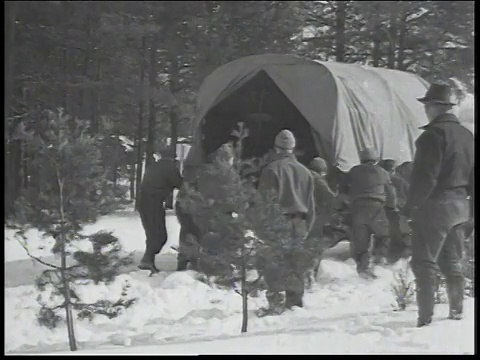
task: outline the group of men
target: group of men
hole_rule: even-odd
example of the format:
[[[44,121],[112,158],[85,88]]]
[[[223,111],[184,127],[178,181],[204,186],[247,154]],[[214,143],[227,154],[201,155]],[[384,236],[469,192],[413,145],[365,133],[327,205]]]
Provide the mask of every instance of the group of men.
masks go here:
[[[473,136],[450,111],[454,105],[450,100],[449,86],[433,84],[424,97],[418,100],[424,104],[429,123],[422,127],[424,131],[416,142],[416,151],[410,176],[400,176],[395,173],[395,163],[387,158],[380,166],[378,154],[371,148],[365,149],[360,153],[361,164],[350,169],[339,192],[347,196],[351,217],[351,249],[360,277],[374,279],[371,257],[373,251],[375,263],[382,262],[400,249],[403,219],[408,219],[411,230],[411,263],[417,284],[418,326],[428,325],[432,321],[437,270],[438,266],[445,276],[450,307],[449,319],[461,319],[463,310],[463,276],[461,260],[463,255],[464,225],[473,215],[468,198],[473,201]],[[323,230],[334,212],[338,193],[331,190],[326,180],[327,164],[321,157],[313,159],[308,168],[298,162],[294,154],[295,136],[288,130],[282,130],[275,138],[274,153],[260,175],[257,188],[261,192],[274,192],[287,222],[291,225],[293,242],[301,246],[313,241],[326,242]],[[146,171],[142,189],[140,212],[147,237],[147,248],[139,268],[155,271],[154,258],[166,241],[165,214],[159,196],[153,196],[152,188],[165,196],[174,188],[180,188],[182,178],[171,161]],[[286,250],[283,264],[267,264],[263,272],[267,293],[268,306],[259,310],[258,315],[278,314],[294,306],[303,306],[305,267],[291,250]],[[180,248],[191,233],[200,233],[195,223],[177,206],[177,215],[181,224]],[[177,270],[185,270],[190,259],[180,250]],[[151,183],[156,171],[163,172],[163,183]],[[234,155],[223,147],[223,155],[229,160]],[[211,194],[217,195],[215,185]],[[321,249],[316,256],[321,258]]]

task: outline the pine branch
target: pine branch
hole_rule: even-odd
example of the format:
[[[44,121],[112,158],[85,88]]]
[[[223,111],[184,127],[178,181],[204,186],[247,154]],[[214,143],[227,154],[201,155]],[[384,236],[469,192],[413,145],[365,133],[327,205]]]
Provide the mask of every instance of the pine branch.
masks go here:
[[[61,270],[61,267],[48,263],[35,256],[34,256],[29,252],[28,247],[17,238],[16,237],[17,242],[24,248],[26,252],[29,257],[44,265],[57,270]]]

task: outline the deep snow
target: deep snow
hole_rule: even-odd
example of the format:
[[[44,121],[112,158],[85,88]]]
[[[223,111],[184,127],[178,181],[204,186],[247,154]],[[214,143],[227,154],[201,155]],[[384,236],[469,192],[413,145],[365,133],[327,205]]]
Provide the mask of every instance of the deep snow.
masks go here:
[[[126,280],[131,284],[132,294],[139,298],[138,302],[117,318],[110,320],[98,315],[91,324],[86,320],[76,321],[76,330],[81,349],[89,353],[148,353],[152,354],[191,353],[391,353],[473,354],[474,349],[474,301],[470,298],[466,303],[465,320],[457,322],[446,319],[448,305],[438,305],[432,327],[415,329],[416,306],[412,305],[403,312],[393,312],[394,299],[391,289],[393,269],[377,268],[380,279],[370,282],[358,279],[352,259],[343,262],[327,259],[322,265],[322,272],[314,289],[305,295],[305,308],[292,310],[278,317],[256,318],[251,312],[266,303],[263,295],[250,301],[250,318],[248,335],[240,335],[241,317],[241,297],[234,292],[213,288],[195,279],[195,272],[164,274],[149,278],[142,271],[120,276],[112,285],[90,285],[81,292],[88,302],[104,297],[112,300],[119,297],[122,285]],[[6,289],[5,327],[11,330],[5,333],[6,352],[36,351],[41,352],[68,351],[65,325],[53,331],[40,327],[34,319],[38,308],[35,291],[32,285]]]
[[[345,244],[340,243],[331,253],[338,259],[327,258],[322,264],[322,270],[313,290],[305,295],[305,308],[288,312],[278,317],[255,318],[252,311],[266,304],[264,294],[249,301],[250,315],[248,334],[240,335],[241,317],[241,297],[234,292],[210,287],[195,279],[195,272],[175,273],[161,273],[151,278],[144,272],[136,271],[118,276],[113,284],[89,285],[78,291],[87,302],[103,298],[118,300],[124,282],[131,284],[131,295],[138,298],[138,302],[128,309],[120,316],[111,320],[98,315],[91,323],[87,320],[76,321],[76,333],[81,353],[90,354],[123,353],[138,354],[276,353],[349,354],[391,354],[395,353],[422,354],[474,354],[474,299],[467,299],[465,307],[465,319],[458,322],[447,320],[448,305],[438,305],[432,327],[416,329],[416,306],[412,305],[403,312],[393,312],[394,296],[391,291],[394,270],[404,264],[398,263],[395,267],[378,269],[379,280],[369,282],[358,278],[353,260],[339,261],[340,254],[345,254]],[[36,291],[32,284],[5,289],[5,341],[5,352],[10,353],[61,353],[69,351],[65,325],[51,331],[38,325],[36,318],[39,308]],[[144,236],[140,221],[133,211],[124,212],[102,218],[95,224],[86,228],[87,232],[112,229],[127,250],[143,250]],[[6,236],[5,243],[6,267],[28,257],[16,241]],[[37,256],[47,255],[53,242],[40,239],[35,231],[30,230],[28,245]],[[169,241],[163,252],[172,253],[170,246],[178,245],[178,226],[175,215],[167,216]],[[46,246],[43,250],[35,248],[40,244]]]

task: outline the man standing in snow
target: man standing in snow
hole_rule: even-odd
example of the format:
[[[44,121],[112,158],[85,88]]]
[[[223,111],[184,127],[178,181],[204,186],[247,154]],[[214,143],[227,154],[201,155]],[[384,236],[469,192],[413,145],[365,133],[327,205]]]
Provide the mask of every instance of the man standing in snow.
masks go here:
[[[404,206],[406,201],[409,186],[406,180],[396,173],[396,164],[394,160],[390,159],[386,159],[381,162],[381,166],[390,174],[391,181],[395,189],[397,200],[397,209],[400,211],[391,211],[387,208],[386,214],[389,221],[390,231],[389,262],[396,262],[400,257],[404,257],[408,255],[410,246],[407,242],[408,236],[411,232],[411,230],[405,218],[400,213]]]
[[[262,316],[269,314],[280,314],[286,309],[295,306],[303,307],[305,267],[305,260],[298,257],[300,251],[308,234],[312,228],[315,218],[315,206],[313,177],[308,169],[297,161],[293,153],[295,146],[295,138],[290,130],[281,130],[275,139],[275,154],[269,164],[262,170],[259,181],[259,191],[263,194],[273,193],[277,202],[283,210],[286,221],[292,224],[292,239],[288,239],[291,246],[285,250],[283,258],[276,263],[269,263],[264,270],[264,277],[267,287],[268,308],[261,308],[257,315]],[[283,290],[286,294],[285,304],[283,300]]]
[[[425,130],[416,141],[416,151],[407,202],[404,208],[404,214],[412,219],[412,255],[411,266],[416,279],[417,289],[418,321],[416,326],[421,327],[431,323],[434,309],[434,297],[437,268],[446,276],[446,285],[450,308],[449,318],[457,320],[462,318],[464,289],[462,262],[464,239],[463,225],[469,220],[469,208],[468,195],[473,199],[474,142],[472,133],[460,124],[456,116],[449,112],[455,104],[451,100],[450,88],[446,85],[432,84],[424,97],[417,100],[424,104],[429,123],[421,128]]]
[[[393,211],[396,207],[396,202],[395,191],[390,179],[390,175],[382,168],[378,164],[379,159],[375,150],[371,148],[367,148],[360,153],[361,164],[352,168],[347,175],[345,184],[346,188],[344,192],[348,194],[350,202],[350,208],[352,215],[352,226],[353,238],[350,245],[352,249],[352,254],[357,264],[357,271],[361,277],[369,279],[376,278],[370,266],[370,247],[372,234],[375,236],[375,248],[378,250],[386,250],[389,233],[388,221],[386,217],[385,206]],[[379,259],[381,254],[377,254]]]
[[[311,287],[312,277],[315,279],[317,274],[318,267],[320,263],[323,250],[329,245],[324,243],[324,226],[330,222],[335,209],[336,194],[331,190],[326,180],[328,169],[326,161],[320,157],[316,157],[310,162],[309,167],[314,180],[314,189],[316,216],[316,219],[311,232],[308,237],[309,246],[315,253],[314,265],[313,271],[309,271],[307,278],[307,282]]]
[[[165,152],[160,160],[149,165],[146,170],[142,181],[139,204],[139,211],[142,223],[146,236],[146,250],[142,259],[138,267],[143,270],[149,270],[153,272],[158,272],[154,262],[156,254],[160,252],[167,240],[167,234],[164,202],[173,189],[181,187],[182,178],[173,159]]]

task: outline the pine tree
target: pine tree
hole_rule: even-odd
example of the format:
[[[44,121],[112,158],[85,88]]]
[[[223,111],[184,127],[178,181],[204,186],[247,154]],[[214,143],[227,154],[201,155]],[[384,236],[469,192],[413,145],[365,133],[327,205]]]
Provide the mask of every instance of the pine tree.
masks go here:
[[[44,263],[41,259],[36,259],[53,269],[53,273],[60,276],[59,290],[65,301],[61,307],[65,308],[70,348],[74,352],[77,348],[73,325],[72,306],[71,275],[72,267],[67,267],[68,245],[81,237],[80,233],[83,224],[94,221],[101,210],[105,186],[105,177],[100,166],[100,157],[97,138],[91,135],[88,122],[79,120],[64,114],[63,109],[56,112],[45,112],[36,125],[35,130],[23,129],[22,138],[29,152],[36,154],[36,161],[32,165],[32,185],[24,191],[17,205],[17,212],[23,225],[22,231],[28,226],[33,226],[53,237],[56,241],[53,252],[61,256],[61,266]]]
[[[127,282],[123,285],[121,297],[115,302],[107,300],[99,300],[93,303],[85,303],[78,294],[81,287],[101,283],[109,284],[119,275],[122,267],[132,263],[132,257],[123,255],[119,239],[109,233],[101,231],[84,237],[89,239],[92,245],[92,252],[84,251],[77,251],[72,254],[77,264],[69,267],[65,270],[70,283],[70,295],[72,308],[77,311],[77,319],[92,319],[97,314],[106,316],[110,319],[118,316],[127,308],[136,302],[136,298],[130,298],[128,291],[131,285]],[[44,270],[36,280],[36,288],[40,293],[37,300],[41,306],[38,316],[39,323],[51,329],[56,327],[62,319],[57,312],[67,307],[64,300],[65,288],[60,275],[61,269]]]
[[[395,296],[396,306],[396,310],[401,311],[405,311],[406,307],[414,302],[415,289],[415,285],[414,281],[410,277],[410,268],[408,262],[406,262],[405,267],[398,270],[394,275],[394,282],[392,285],[392,291]]]
[[[201,252],[198,270],[208,276],[214,276],[217,284],[226,285],[234,288],[236,292],[242,296],[242,310],[243,318],[241,332],[246,332],[248,324],[248,295],[261,288],[262,271],[265,264],[280,262],[285,251],[291,247],[291,227],[285,219],[274,193],[260,194],[256,189],[250,176],[246,178],[239,175],[247,169],[251,170],[263,162],[256,159],[242,160],[241,154],[243,141],[249,134],[240,122],[239,129],[232,134],[238,139],[236,149],[237,156],[233,166],[225,161],[218,160],[200,170],[217,179],[218,192],[226,195],[213,200],[206,198],[197,189],[189,188],[183,204],[193,216],[193,220],[205,235],[200,240]],[[307,250],[302,253],[305,265],[309,263],[313,252]],[[256,272],[258,274],[254,280],[250,280],[251,274]]]

